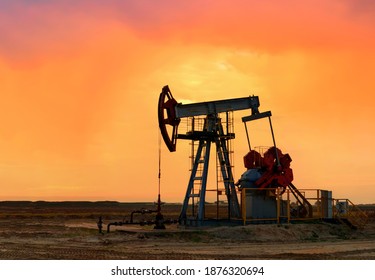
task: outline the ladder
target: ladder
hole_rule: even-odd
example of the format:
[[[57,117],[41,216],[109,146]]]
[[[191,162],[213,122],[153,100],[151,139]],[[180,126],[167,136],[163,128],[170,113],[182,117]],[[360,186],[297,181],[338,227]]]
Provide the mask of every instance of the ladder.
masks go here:
[[[234,134],[229,133],[229,121],[228,112],[226,112],[227,116],[227,134],[224,133],[223,126],[221,122],[217,125],[218,133],[219,137],[215,139],[216,148],[217,156],[217,182],[223,182],[225,189],[225,195],[227,196],[228,206],[228,217],[234,216],[235,217],[240,217],[240,211],[238,199],[235,186],[233,172],[232,173],[231,156],[230,158],[231,152],[229,146],[231,138],[234,138]]]
[[[214,142],[216,146],[217,155],[220,166],[221,173],[224,181],[225,190],[230,208],[230,214],[235,217],[239,217],[240,213],[240,209],[236,192],[226,143],[228,139],[235,136],[224,133],[220,118],[216,115],[208,115],[205,119],[202,131],[194,131],[187,135],[179,135],[180,138],[188,139],[192,139],[192,151],[195,155],[192,155],[192,162],[193,164],[187,189],[179,218],[180,222],[184,223],[188,220],[195,220],[201,223],[205,218],[205,210],[207,183],[211,145]],[[192,208],[192,216],[188,218],[188,207],[191,201]],[[195,149],[196,142],[198,142],[198,147]]]

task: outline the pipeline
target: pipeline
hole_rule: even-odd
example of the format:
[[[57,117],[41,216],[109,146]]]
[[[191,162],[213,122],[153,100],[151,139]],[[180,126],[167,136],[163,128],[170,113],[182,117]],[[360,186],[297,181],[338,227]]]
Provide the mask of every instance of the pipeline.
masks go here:
[[[139,210],[135,210],[131,212],[130,217],[130,222],[128,221],[122,221],[112,222],[107,224],[107,233],[111,232],[110,231],[110,227],[113,226],[137,225],[143,226],[150,225],[155,225],[153,229],[165,229],[165,224],[173,224],[178,222],[178,220],[174,220],[170,219],[168,220],[164,220],[164,218],[160,210],[160,204],[158,204],[158,208],[155,210],[145,209],[143,208]],[[143,215],[146,214],[150,214],[152,213],[157,213],[155,219],[155,220],[142,221],[138,222],[134,222],[134,214],[139,214]],[[99,233],[102,233],[103,223],[102,217],[99,217],[99,222],[98,220],[97,224],[99,230]]]
[[[140,210],[135,210],[131,212],[130,224],[131,223],[133,223],[133,218],[134,214],[138,213],[143,215],[146,214],[152,213],[156,213],[159,211],[157,210],[142,209]]]
[[[142,221],[137,223],[125,221],[126,222],[112,222],[108,224],[107,225],[107,233],[110,233],[110,227],[112,226],[116,226],[135,225],[144,226],[151,225],[155,225],[154,229],[159,229],[157,228],[158,222],[158,220],[153,220],[155,221]],[[163,220],[163,224],[174,224],[178,223],[178,220],[167,219],[169,220]]]

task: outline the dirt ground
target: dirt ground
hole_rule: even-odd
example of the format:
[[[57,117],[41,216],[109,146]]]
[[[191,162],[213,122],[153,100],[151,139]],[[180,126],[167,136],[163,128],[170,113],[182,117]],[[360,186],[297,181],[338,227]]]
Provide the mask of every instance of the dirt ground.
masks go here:
[[[110,205],[100,208],[88,205],[78,208],[67,205],[63,206],[39,205],[4,205],[0,203],[0,259],[82,259],[86,260],[143,259],[285,259],[375,259],[375,222],[371,220],[369,224],[362,230],[354,230],[344,225],[319,222],[311,224],[285,224],[281,225],[271,224],[239,226],[230,226],[199,228],[184,228],[175,224],[167,226],[167,230],[154,230],[152,226],[129,225],[118,227],[112,227],[110,233],[106,233],[106,223],[113,221],[119,221],[120,213],[126,209],[120,207],[114,208]],[[104,213],[103,217],[104,225],[103,233],[98,232],[97,223],[99,213]]]

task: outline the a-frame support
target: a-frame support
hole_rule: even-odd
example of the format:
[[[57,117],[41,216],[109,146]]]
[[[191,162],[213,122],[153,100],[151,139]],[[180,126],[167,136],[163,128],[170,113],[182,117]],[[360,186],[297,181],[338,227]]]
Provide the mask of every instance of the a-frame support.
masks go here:
[[[203,131],[196,131],[192,133],[184,135],[178,135],[179,138],[195,140],[199,140],[199,144],[195,156],[190,178],[179,219],[181,223],[186,223],[188,219],[195,221],[199,224],[204,221],[205,217],[206,190],[209,164],[211,147],[211,143],[215,143],[217,155],[224,183],[225,191],[229,207],[229,217],[240,217],[240,208],[234,183],[232,170],[227,145],[227,141],[235,136],[233,135],[225,134],[222,125],[221,120],[217,115],[211,114],[206,117]],[[198,199],[197,207],[198,206],[197,212],[192,212],[194,216],[188,217],[187,213],[190,200],[194,206],[194,199]],[[199,191],[197,193],[194,186],[198,186]],[[199,171],[201,166],[201,172],[197,172]]]

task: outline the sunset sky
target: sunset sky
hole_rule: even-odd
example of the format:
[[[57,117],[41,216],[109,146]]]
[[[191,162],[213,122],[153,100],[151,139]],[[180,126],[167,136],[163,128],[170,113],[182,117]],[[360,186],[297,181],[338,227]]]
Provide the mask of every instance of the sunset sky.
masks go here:
[[[315,188],[332,190],[334,198],[349,198],[355,203],[375,203],[375,2],[370,0],[298,1],[192,0],[180,1],[124,0],[88,1],[64,0],[12,1],[0,0],[0,200],[92,200],[153,201],[157,198],[159,130],[157,120],[157,102],[162,87],[168,84],[177,100],[184,103],[243,97],[254,94],[260,97],[261,111],[271,110],[276,141],[282,151],[291,154],[295,185],[299,188]],[[182,202],[189,178],[189,143],[179,139],[176,153],[171,153],[162,145],[161,186],[163,201]],[[245,170],[241,159],[248,151],[241,118],[250,112],[235,112],[235,175],[237,180]],[[271,145],[267,122],[250,128],[256,145]]]

